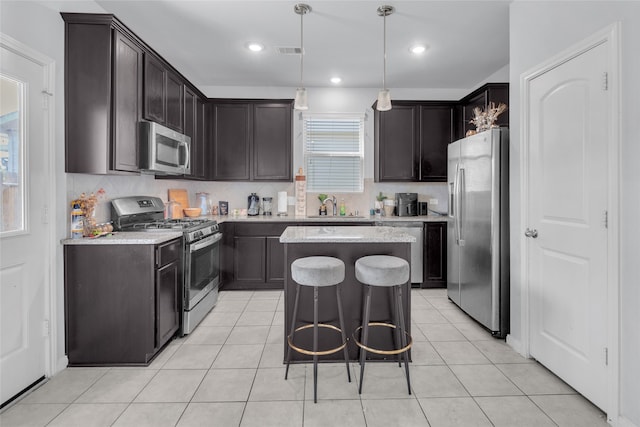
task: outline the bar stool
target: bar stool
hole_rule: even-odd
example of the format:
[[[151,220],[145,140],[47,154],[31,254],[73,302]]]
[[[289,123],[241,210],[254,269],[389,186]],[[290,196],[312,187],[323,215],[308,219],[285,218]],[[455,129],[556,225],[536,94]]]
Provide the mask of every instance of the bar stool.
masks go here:
[[[325,256],[313,256],[296,259],[291,266],[291,275],[296,284],[296,293],[290,333],[287,337],[288,348],[287,353],[287,363],[285,375],[285,381],[288,375],[292,349],[299,353],[313,356],[314,378],[314,403],[317,403],[317,372],[318,356],[328,355],[343,350],[345,362],[347,369],[348,381],[351,382],[349,367],[349,360],[339,285],[344,281],[345,273],[345,266],[343,261],[337,258]],[[338,314],[339,328],[329,323],[318,323],[318,288],[335,285]],[[301,286],[313,287],[314,294],[313,309],[313,323],[300,326],[296,328],[298,313]],[[342,342],[340,346],[325,350],[318,350],[318,328],[328,328],[341,334]],[[302,348],[294,344],[294,334],[299,331],[313,327],[313,346],[312,350]]]
[[[362,393],[363,378],[367,352],[385,355],[397,355],[399,367],[401,364],[399,355],[403,354],[407,381],[408,392],[411,394],[408,360],[408,351],[412,345],[412,338],[408,333],[405,326],[402,298],[402,286],[408,282],[410,275],[409,263],[405,260],[394,256],[382,255],[373,255],[360,258],[355,262],[355,274],[358,281],[365,285],[365,300],[363,306],[362,325],[355,330],[353,336],[355,343],[361,348],[360,359],[360,376],[359,393]],[[393,305],[393,323],[370,321],[371,293],[372,287],[393,287],[392,295]],[[376,349],[368,346],[369,332],[369,327],[385,327],[394,329],[395,349],[391,350]],[[361,343],[355,336],[361,329]]]

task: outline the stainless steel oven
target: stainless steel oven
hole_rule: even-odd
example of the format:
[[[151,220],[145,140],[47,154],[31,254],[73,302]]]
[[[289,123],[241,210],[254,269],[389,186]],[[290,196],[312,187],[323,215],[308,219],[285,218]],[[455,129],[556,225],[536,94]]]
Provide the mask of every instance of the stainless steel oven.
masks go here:
[[[182,310],[180,335],[189,334],[204,318],[217,302],[220,279],[220,243],[222,236],[216,221],[204,218],[164,219],[164,203],[158,197],[132,196],[112,200],[112,219],[117,230],[126,231],[165,231],[169,229],[183,232],[183,265]]]
[[[184,281],[185,287],[183,321],[182,334],[189,334],[217,302],[220,279],[220,242],[223,236],[217,229],[217,223],[214,230],[207,230],[208,236],[192,241],[187,236],[185,244],[184,275]],[[195,231],[196,235],[203,231]]]

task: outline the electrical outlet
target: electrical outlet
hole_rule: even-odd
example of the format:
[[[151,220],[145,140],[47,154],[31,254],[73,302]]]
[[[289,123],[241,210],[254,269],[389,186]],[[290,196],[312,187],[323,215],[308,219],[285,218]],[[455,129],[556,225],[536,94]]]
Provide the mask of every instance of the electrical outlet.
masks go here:
[[[428,200],[430,201],[428,202],[430,206],[434,206],[438,205],[438,199],[432,198]]]

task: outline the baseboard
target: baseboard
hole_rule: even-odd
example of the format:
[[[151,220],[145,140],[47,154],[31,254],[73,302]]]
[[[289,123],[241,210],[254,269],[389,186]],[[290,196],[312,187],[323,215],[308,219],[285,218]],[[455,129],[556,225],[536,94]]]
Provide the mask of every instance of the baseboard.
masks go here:
[[[524,357],[528,357],[525,352],[524,347],[521,341],[516,339],[510,334],[509,333],[506,337],[506,343],[515,351]]]
[[[55,369],[57,369],[52,374],[52,376],[63,370],[67,367],[69,362],[68,359],[67,355],[63,355],[65,356],[60,357],[57,361]]]
[[[620,416],[620,418],[619,416],[615,425],[618,427],[639,427],[639,426],[631,422],[631,421],[624,417]]]

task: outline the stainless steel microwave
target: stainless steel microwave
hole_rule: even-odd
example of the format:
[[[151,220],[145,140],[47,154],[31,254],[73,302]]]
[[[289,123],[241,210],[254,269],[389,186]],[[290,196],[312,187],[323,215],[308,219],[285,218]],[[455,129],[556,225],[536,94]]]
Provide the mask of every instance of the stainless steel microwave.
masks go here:
[[[142,121],[140,124],[140,162],[139,166],[141,171],[150,173],[159,174],[176,175],[191,174],[190,158],[191,138],[185,135],[154,122]]]

